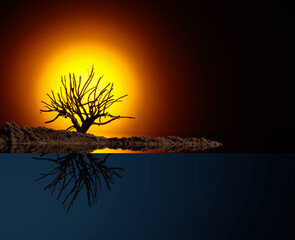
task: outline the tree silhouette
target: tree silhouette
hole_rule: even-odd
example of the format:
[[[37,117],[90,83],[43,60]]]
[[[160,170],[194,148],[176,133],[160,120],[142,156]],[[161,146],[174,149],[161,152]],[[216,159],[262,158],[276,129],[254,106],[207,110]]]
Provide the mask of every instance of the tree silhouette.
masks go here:
[[[51,189],[51,195],[57,194],[56,200],[64,198],[62,202],[67,212],[72,208],[74,202],[81,191],[85,189],[88,201],[88,205],[91,207],[97,203],[97,192],[102,190],[102,182],[104,181],[109,191],[111,186],[114,182],[116,177],[122,178],[118,171],[124,171],[124,168],[114,167],[107,167],[105,164],[110,154],[107,154],[102,161],[98,155],[86,154],[71,154],[63,155],[57,154],[57,158],[49,158],[42,155],[33,159],[46,160],[56,163],[58,165],[47,173],[35,180],[38,181],[45,178],[53,179],[44,189],[45,191]]]
[[[79,80],[77,82],[75,75],[70,73],[68,82],[66,81],[66,77],[61,77],[61,81],[62,85],[59,93],[55,94],[51,89],[51,95],[47,93],[47,95],[50,99],[50,103],[42,101],[45,105],[45,109],[41,109],[41,112],[58,112],[57,116],[53,119],[44,123],[50,123],[54,121],[59,117],[70,117],[72,124],[67,130],[76,129],[77,132],[86,133],[92,125],[104,125],[121,118],[127,118],[134,119],[133,117],[123,116],[115,116],[109,113],[108,110],[114,103],[121,102],[122,99],[128,95],[124,95],[118,98],[114,98],[112,94],[113,88],[113,84],[109,83],[99,92],[98,89],[102,76],[98,80],[94,87],[89,87],[95,74],[93,65],[88,78],[83,85],[80,75]]]

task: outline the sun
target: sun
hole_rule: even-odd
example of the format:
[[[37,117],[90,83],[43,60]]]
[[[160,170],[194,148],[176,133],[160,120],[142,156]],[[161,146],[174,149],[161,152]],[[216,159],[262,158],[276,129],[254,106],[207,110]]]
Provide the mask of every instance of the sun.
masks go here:
[[[37,127],[40,126],[60,130],[64,130],[72,125],[70,118],[59,118],[49,125],[44,122],[54,119],[56,115],[47,113],[39,113],[45,106],[40,102],[49,100],[46,94],[52,91],[59,92],[62,84],[61,77],[65,76],[68,80],[70,72],[77,77],[82,76],[82,80],[86,80],[93,65],[95,73],[93,83],[102,76],[101,87],[105,86],[109,83],[113,83],[113,91],[114,97],[129,95],[110,107],[109,112],[114,115],[129,116],[136,119],[119,119],[103,126],[92,126],[87,133],[109,137],[132,136],[136,134],[146,134],[157,125],[164,111],[161,107],[165,102],[163,95],[161,80],[163,76],[159,70],[159,64],[155,65],[153,49],[149,48],[147,41],[136,26],[126,25],[122,20],[107,14],[98,18],[88,12],[77,20],[72,13],[66,17],[56,18],[49,22],[44,22],[29,32],[19,43],[14,50],[9,71],[11,75],[11,89],[13,96],[9,100],[13,106],[11,111],[15,119],[22,125]]]
[[[88,42],[84,43],[80,43],[69,45],[61,49],[57,49],[56,52],[52,52],[51,56],[43,70],[35,90],[36,95],[35,98],[39,103],[39,109],[45,107],[40,101],[40,99],[48,101],[46,94],[52,91],[56,93],[60,91],[62,76],[69,80],[69,73],[74,73],[76,77],[81,76],[82,82],[86,81],[93,65],[95,72],[93,85],[103,75],[100,85],[101,89],[109,83],[114,83],[114,88],[113,93],[115,97],[119,97],[123,95],[128,94],[120,103],[115,103],[108,111],[114,115],[126,115],[136,117],[137,108],[140,101],[139,84],[136,80],[135,72],[126,58],[107,46],[101,45],[92,45]],[[124,126],[131,124],[127,122],[132,120],[121,119],[100,127],[92,126],[88,131],[95,134],[104,131],[124,130]],[[50,127],[57,129],[66,129],[71,123],[69,119],[61,118],[50,124]],[[44,122],[50,120],[55,117],[56,113],[43,113],[41,116]]]

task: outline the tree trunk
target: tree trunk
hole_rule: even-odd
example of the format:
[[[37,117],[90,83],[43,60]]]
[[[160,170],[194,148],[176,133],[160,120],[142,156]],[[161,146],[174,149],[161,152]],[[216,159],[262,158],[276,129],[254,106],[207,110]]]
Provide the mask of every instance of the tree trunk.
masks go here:
[[[86,133],[88,130],[93,124],[96,119],[97,118],[89,117],[91,118],[87,118],[82,124],[81,131],[82,133]]]

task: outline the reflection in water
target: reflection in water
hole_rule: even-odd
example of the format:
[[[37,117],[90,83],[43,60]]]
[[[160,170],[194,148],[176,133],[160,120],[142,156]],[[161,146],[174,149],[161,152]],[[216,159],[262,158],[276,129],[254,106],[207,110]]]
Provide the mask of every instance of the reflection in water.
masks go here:
[[[114,167],[107,167],[105,164],[110,155],[108,153],[102,160],[98,155],[88,154],[74,154],[60,155],[59,153],[55,159],[49,158],[44,155],[33,159],[46,160],[56,163],[58,165],[49,172],[44,174],[39,178],[36,181],[47,178],[53,179],[43,190],[51,190],[52,195],[57,195],[56,200],[63,199],[62,202],[67,212],[71,209],[76,198],[83,188],[85,189],[88,201],[88,205],[91,207],[97,203],[97,192],[102,190],[102,183],[104,181],[109,191],[111,184],[115,182],[115,177],[121,178],[120,171],[124,171],[124,168]]]

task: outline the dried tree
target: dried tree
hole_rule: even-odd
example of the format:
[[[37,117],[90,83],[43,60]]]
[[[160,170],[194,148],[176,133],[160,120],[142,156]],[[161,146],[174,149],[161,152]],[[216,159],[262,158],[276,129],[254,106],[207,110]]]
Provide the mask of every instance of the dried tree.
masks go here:
[[[124,171],[124,169],[119,167],[108,167],[105,165],[110,154],[106,155],[102,161],[98,155],[86,154],[73,154],[63,155],[57,154],[57,158],[46,157],[42,154],[40,157],[36,157],[33,159],[43,160],[47,160],[55,163],[57,166],[47,173],[41,175],[36,181],[47,178],[51,179],[50,183],[43,189],[46,190],[51,189],[51,195],[57,194],[56,200],[63,199],[62,202],[67,212],[72,208],[74,202],[79,194],[84,188],[88,201],[88,205],[91,207],[97,203],[97,192],[102,190],[102,184],[104,181],[109,191],[112,185],[115,181],[115,177],[121,178],[120,171]]]
[[[51,90],[51,94],[46,94],[50,99],[50,104],[43,101],[41,102],[45,104],[45,109],[41,109],[41,112],[58,112],[57,116],[53,119],[44,123],[51,123],[61,116],[66,118],[69,117],[73,125],[66,129],[69,130],[74,129],[78,132],[86,133],[92,125],[104,125],[121,118],[127,118],[134,119],[133,117],[123,116],[114,116],[107,111],[114,103],[121,102],[122,99],[128,95],[124,95],[118,98],[114,98],[112,94],[113,88],[113,84],[109,83],[99,92],[98,91],[99,84],[102,78],[100,77],[94,87],[90,87],[90,84],[93,80],[94,74],[94,66],[92,68],[88,78],[83,85],[80,75],[78,82],[74,74],[69,74],[69,82],[67,83],[65,76],[61,77],[62,87],[60,87],[60,92],[56,94]],[[103,118],[106,121],[102,121]]]

